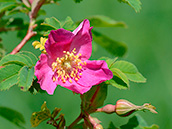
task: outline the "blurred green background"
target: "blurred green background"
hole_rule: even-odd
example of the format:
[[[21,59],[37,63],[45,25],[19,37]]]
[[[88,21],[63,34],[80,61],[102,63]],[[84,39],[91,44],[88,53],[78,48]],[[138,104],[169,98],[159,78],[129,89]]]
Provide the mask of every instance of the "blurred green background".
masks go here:
[[[158,114],[153,114],[149,112],[139,112],[140,115],[147,121],[148,125],[155,124],[159,125],[161,129],[172,129],[172,89],[171,85],[172,81],[171,76],[172,78],[172,62],[171,58],[172,54],[172,10],[171,6],[172,2],[169,0],[160,1],[154,0],[142,0],[142,9],[140,13],[136,13],[132,8],[125,4],[117,2],[117,0],[84,0],[80,4],[76,4],[71,0],[61,0],[59,6],[52,4],[43,6],[47,13],[46,16],[39,17],[39,19],[53,16],[63,21],[68,15],[75,21],[80,20],[92,15],[104,15],[119,21],[123,21],[128,25],[128,29],[120,28],[95,28],[116,41],[124,41],[128,47],[128,51],[123,59],[135,64],[139,70],[147,79],[147,83],[142,84],[130,83],[130,90],[120,90],[112,86],[108,86],[108,95],[105,104],[110,103],[116,104],[114,103],[120,98],[126,99],[138,105],[141,105],[146,102],[149,102],[157,108]],[[56,88],[55,94],[51,96],[46,93],[33,95],[28,92],[22,92],[16,85],[7,91],[0,91],[0,106],[6,106],[16,110],[23,114],[26,121],[25,127],[28,129],[31,128],[30,119],[32,112],[39,111],[44,101],[47,101],[47,105],[52,111],[55,107],[62,108],[62,113],[64,113],[68,125],[79,115],[80,109],[80,99],[79,95],[75,95],[70,91],[60,87]],[[101,113],[92,115],[95,116],[101,121],[105,129],[107,128],[110,121],[111,121],[117,126],[119,126],[126,123],[129,117],[123,118],[119,117],[115,114],[108,115],[106,114]],[[2,35],[4,47],[5,47],[9,53],[21,40],[16,36],[16,32],[10,32]],[[0,129],[17,129],[19,128],[0,116]],[[114,57],[107,53],[104,49],[99,46],[97,46],[96,54],[92,55],[92,59],[96,59],[102,56],[107,56]],[[24,47],[22,50],[28,50],[33,52],[39,56],[39,50],[34,50],[31,44],[33,40],[31,39]],[[34,129],[52,129],[55,127],[51,127],[44,122]],[[17,16],[29,20],[25,14],[18,14]]]

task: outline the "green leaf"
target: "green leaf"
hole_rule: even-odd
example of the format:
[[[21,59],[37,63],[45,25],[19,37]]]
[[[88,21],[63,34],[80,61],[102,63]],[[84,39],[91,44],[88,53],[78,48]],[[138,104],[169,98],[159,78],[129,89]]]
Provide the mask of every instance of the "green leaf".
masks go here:
[[[41,111],[32,113],[31,120],[30,120],[32,127],[36,127],[37,126],[43,121],[51,117],[51,114],[49,109],[47,108],[46,103],[45,101],[44,103],[41,107]]]
[[[38,58],[32,53],[28,51],[22,51],[18,53],[24,55],[25,55],[29,57],[30,57],[30,58],[32,61],[32,65],[34,66],[38,60]]]
[[[19,76],[18,80],[19,80],[18,84],[19,88],[20,86],[23,91],[27,91],[31,86],[34,78],[34,67],[33,67],[29,69],[29,67],[25,66],[19,71]]]
[[[22,67],[21,65],[11,64],[10,65],[6,65],[6,66],[0,69],[0,83],[4,81],[10,77],[14,75],[17,75],[19,71]]]
[[[0,13],[6,11],[10,10],[16,7],[18,5],[14,2],[6,2],[8,1],[0,3]]]
[[[6,90],[10,88],[12,86],[16,84],[17,84],[18,72],[22,67],[21,65],[11,64],[10,65],[6,65],[6,66],[0,69],[0,90]]]
[[[139,74],[138,68],[137,70],[136,66],[129,62],[125,61],[117,61],[110,67],[113,68],[117,68],[123,72],[124,74],[125,72],[125,74],[129,80],[135,82],[142,83],[146,82],[146,80],[141,74],[140,72]]]
[[[8,120],[14,124],[20,127],[23,127],[22,123],[23,124],[25,124],[25,121],[23,115],[17,111],[14,110],[6,107],[0,107],[0,116]]]
[[[65,20],[64,22],[61,22],[62,26],[61,24],[61,28],[63,28],[67,30],[74,30],[76,27],[72,19],[70,19],[72,18],[68,16]]]
[[[129,81],[126,75],[118,69],[116,68],[112,68],[111,70],[114,76],[115,75],[116,76],[125,82],[129,88]]]
[[[83,0],[73,0],[77,3],[79,3]]]
[[[117,129],[111,121],[107,129]]]
[[[133,8],[136,12],[140,12],[141,8],[141,4],[140,0],[117,0],[120,2],[126,3],[127,4]]]
[[[5,56],[0,60],[0,66],[3,66],[9,64],[16,64],[25,65],[29,66],[31,64],[26,60],[28,59],[26,59],[20,55],[16,55],[18,54],[14,55],[9,54]]]
[[[124,43],[115,41],[104,35],[96,31],[92,31],[93,35],[93,40],[108,51],[110,53],[116,56],[123,56],[126,52],[127,51],[127,47]]]
[[[112,19],[106,16],[100,15],[96,15],[94,16],[88,17],[89,22],[90,20],[90,25],[94,27],[127,27],[127,25],[123,22],[119,22]]]
[[[90,90],[81,96],[82,102],[82,108],[86,111],[91,113],[95,109],[101,106],[103,106],[105,100],[107,95],[107,85],[105,83],[101,83],[100,85],[93,86]]]
[[[17,81],[18,75],[13,75],[11,76],[2,82],[0,84],[0,90],[6,90],[13,86],[13,85],[17,84]]]
[[[40,24],[42,25],[51,27],[56,30],[57,29],[61,28],[60,21],[59,21],[54,17],[50,17],[52,18],[46,18],[44,22],[45,23]]]
[[[114,75],[112,79],[111,80],[107,80],[105,83],[109,84],[116,87],[116,88],[123,89],[128,89],[128,87],[126,83],[120,78]]]

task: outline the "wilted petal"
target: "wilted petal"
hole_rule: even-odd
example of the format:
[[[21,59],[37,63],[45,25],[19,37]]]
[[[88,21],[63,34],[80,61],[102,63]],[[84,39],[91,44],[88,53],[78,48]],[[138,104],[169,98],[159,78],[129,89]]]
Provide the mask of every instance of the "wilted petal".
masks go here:
[[[52,76],[54,73],[53,74],[52,69],[48,66],[47,61],[47,55],[43,54],[41,54],[40,59],[36,64],[35,67],[35,76],[36,76],[41,87],[41,89],[46,90],[48,94],[53,94],[56,87],[57,86],[55,82],[54,81],[53,83]]]

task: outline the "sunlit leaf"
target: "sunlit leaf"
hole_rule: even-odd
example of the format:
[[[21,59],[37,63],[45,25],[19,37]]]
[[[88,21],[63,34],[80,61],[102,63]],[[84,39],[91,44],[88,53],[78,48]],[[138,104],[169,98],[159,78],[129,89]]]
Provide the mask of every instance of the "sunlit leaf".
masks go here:
[[[127,47],[124,43],[115,41],[104,35],[96,31],[92,31],[93,33],[93,40],[98,44],[104,48],[110,53],[116,56],[122,56],[126,53],[127,49]]]
[[[116,21],[106,16],[100,15],[96,15],[94,16],[88,17],[88,19],[90,22],[91,26],[96,27],[127,27],[127,25],[123,22]]]
[[[28,59],[26,59],[20,55],[12,55],[11,54],[4,56],[0,61],[0,66],[6,65],[9,64],[14,64],[27,65],[29,66],[31,64],[26,60]]]
[[[17,84],[18,73],[19,71],[22,67],[21,65],[13,64],[9,64],[11,65],[6,65],[6,66],[0,69],[0,90],[6,90],[10,88],[12,86],[16,84]]]
[[[129,62],[125,61],[116,61],[112,66],[111,68],[116,68],[120,69],[124,74],[125,72],[125,74],[130,81],[141,83],[139,82],[146,82],[146,80],[141,74],[140,72],[139,74],[138,68],[137,70],[136,66]]]
[[[159,126],[155,124],[151,125],[153,126],[147,127],[143,127],[143,129],[159,129]]]
[[[50,17],[52,18],[46,18],[44,22],[45,23],[43,23],[40,25],[49,26],[53,28],[53,29],[57,29],[61,28],[60,21],[59,21],[54,17]]]
[[[19,76],[18,81],[19,79],[18,86],[21,87],[21,90],[26,91],[31,87],[33,81],[34,75],[34,67],[30,68],[26,66],[24,66],[19,72]]]
[[[21,54],[28,56],[28,58],[29,56],[32,61],[33,65],[34,66],[38,60],[38,58],[32,53],[28,51],[22,51],[18,53]]]
[[[140,12],[141,8],[141,4],[140,0],[117,0],[120,2],[126,3],[133,8],[136,12]]]
[[[68,16],[65,20],[65,21],[61,23],[61,25],[62,23],[61,28],[63,28],[67,30],[74,30],[76,27],[72,19],[70,19],[72,18]]]
[[[8,120],[14,124],[20,127],[23,127],[23,124],[25,124],[25,121],[23,115],[17,111],[14,110],[6,107],[0,107],[0,116]]]

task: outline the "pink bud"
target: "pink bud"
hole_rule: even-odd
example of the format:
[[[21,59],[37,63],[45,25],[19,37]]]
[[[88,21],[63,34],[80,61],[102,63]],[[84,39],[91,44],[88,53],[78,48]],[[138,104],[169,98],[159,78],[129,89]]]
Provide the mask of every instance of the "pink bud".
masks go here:
[[[121,99],[117,101],[116,103],[116,107],[115,111],[116,109],[116,114],[120,116],[127,116],[134,112],[135,110],[136,112],[137,106],[126,100],[122,99]]]
[[[110,114],[115,112],[115,105],[109,104],[107,105],[106,105],[103,107],[98,109],[97,111],[102,112],[106,112],[104,113]]]

